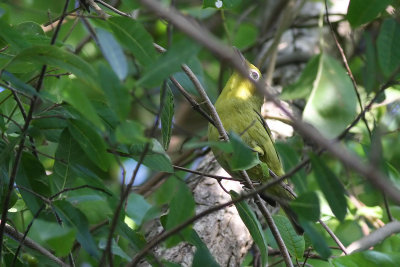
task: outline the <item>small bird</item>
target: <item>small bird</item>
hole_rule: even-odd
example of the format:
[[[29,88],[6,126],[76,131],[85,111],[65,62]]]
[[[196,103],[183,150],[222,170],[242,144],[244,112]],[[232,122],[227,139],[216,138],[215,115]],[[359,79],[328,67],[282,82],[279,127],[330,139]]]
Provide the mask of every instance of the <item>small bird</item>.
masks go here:
[[[244,143],[248,145],[258,156],[261,163],[247,170],[248,175],[252,181],[264,183],[273,178],[268,171],[270,170],[279,177],[284,174],[283,168],[278,154],[274,146],[274,142],[269,128],[260,113],[264,101],[264,97],[249,80],[238,73],[234,72],[215,103],[215,107],[224,127],[227,132],[233,132],[240,136]],[[297,217],[286,202],[295,198],[288,190],[287,184],[278,184],[269,188],[266,192],[270,195],[282,200],[281,205],[291,222],[294,228],[298,234],[302,234],[303,230],[297,221]],[[237,177],[239,173],[231,172],[229,165],[229,154],[223,152],[216,147],[211,148],[219,164],[230,174]],[[257,81],[261,78],[261,74],[257,67],[248,62],[238,50],[236,50],[240,55],[243,61],[243,64],[247,64],[249,71],[249,75],[253,80]],[[210,123],[208,127],[208,141],[220,141],[220,136],[218,130]],[[275,200],[266,196],[261,195],[269,204],[276,205]]]

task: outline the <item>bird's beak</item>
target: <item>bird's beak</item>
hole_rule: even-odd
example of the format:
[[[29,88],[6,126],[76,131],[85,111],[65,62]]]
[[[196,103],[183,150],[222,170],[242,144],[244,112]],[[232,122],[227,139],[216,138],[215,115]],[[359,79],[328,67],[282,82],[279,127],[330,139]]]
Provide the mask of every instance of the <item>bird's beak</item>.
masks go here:
[[[246,60],[245,58],[238,48],[234,46],[233,49],[235,52],[236,53],[238,54],[242,62],[242,64],[246,66]]]

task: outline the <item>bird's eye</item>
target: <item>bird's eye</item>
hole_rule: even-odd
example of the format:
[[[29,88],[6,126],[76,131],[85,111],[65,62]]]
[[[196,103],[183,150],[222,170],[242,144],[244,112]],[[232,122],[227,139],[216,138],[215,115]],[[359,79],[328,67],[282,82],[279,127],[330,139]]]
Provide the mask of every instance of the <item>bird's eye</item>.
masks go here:
[[[258,81],[260,77],[259,73],[255,70],[250,70],[250,76],[254,81]]]

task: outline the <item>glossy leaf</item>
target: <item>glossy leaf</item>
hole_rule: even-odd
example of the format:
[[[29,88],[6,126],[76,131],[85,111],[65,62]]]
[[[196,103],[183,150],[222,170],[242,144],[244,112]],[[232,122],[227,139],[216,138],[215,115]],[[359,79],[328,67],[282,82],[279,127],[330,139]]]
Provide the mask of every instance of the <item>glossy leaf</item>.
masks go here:
[[[312,124],[328,138],[333,138],[343,131],[356,115],[357,109],[357,101],[353,86],[351,81],[343,67],[334,59],[327,55],[323,54],[320,57],[318,70],[316,78],[312,85],[313,85],[312,91],[303,112],[303,117],[304,121]]]
[[[82,121],[78,120],[74,120],[70,119],[68,122],[68,128],[70,133],[73,137],[79,144],[84,152],[99,168],[103,170],[107,170],[109,165],[109,156],[106,151],[106,145],[104,141],[100,135],[91,127],[87,124]]]
[[[165,227],[166,230],[169,230],[180,224],[186,220],[192,217],[195,213],[195,202],[192,193],[183,181],[178,184],[178,188],[169,206],[169,211],[166,222]],[[182,241],[183,236],[185,241],[190,238],[192,233],[192,226],[190,225],[184,229],[180,231],[180,235],[176,235],[171,237],[166,241],[167,247],[171,247]]]
[[[266,266],[268,262],[268,246],[267,241],[264,235],[261,225],[256,216],[247,203],[243,201],[237,203],[235,203],[235,206],[239,214],[239,215],[249,231],[254,241],[257,245],[260,251],[261,255],[262,266]],[[231,190],[230,193],[232,201],[240,196],[235,191]]]
[[[295,211],[298,216],[310,221],[317,221],[320,217],[320,206],[318,197],[316,193],[314,192],[307,192],[298,196],[297,198],[290,202],[290,205],[294,212]]]
[[[347,14],[347,18],[350,23],[352,27],[357,27],[363,24],[372,21],[376,17],[377,17],[379,13],[383,12],[388,5],[393,1],[391,0],[351,0],[349,4]]]
[[[99,258],[100,254],[94,241],[89,229],[89,224],[86,217],[81,211],[77,209],[68,202],[64,200],[58,200],[53,202],[57,212],[63,221],[65,223],[70,226],[75,228],[77,231],[77,240],[81,245],[91,256],[95,258]]]
[[[172,74],[177,71],[181,69],[181,64],[185,63],[192,57],[196,55],[199,50],[199,46],[192,42],[186,40],[182,40],[174,45],[164,54],[160,57],[153,63],[147,67],[145,72],[142,77],[137,83],[138,86],[152,87],[157,86],[161,86],[163,80],[167,78]]]
[[[109,27],[113,31],[114,35],[122,45],[132,53],[135,57],[142,65],[147,66],[154,62],[157,56],[157,54],[153,46],[153,41],[151,36],[141,24],[137,21],[124,17],[113,17],[108,20]]]
[[[124,80],[127,76],[128,72],[128,67],[127,60],[125,56],[121,47],[112,34],[105,30],[98,28],[96,32],[98,43],[103,54],[106,59],[120,80]]]
[[[345,191],[343,186],[340,182],[336,176],[325,164],[323,160],[314,155],[310,155],[310,157],[316,180],[326,199],[327,200],[332,211],[339,220],[342,221],[347,213],[347,204],[345,196]]]
[[[386,76],[390,76],[400,65],[400,53],[399,49],[400,45],[400,23],[394,19],[388,19],[383,22],[377,41],[378,55],[379,64],[381,68]]]
[[[163,146],[165,150],[168,150],[172,132],[172,124],[174,113],[174,97],[172,92],[169,86],[167,85],[166,84],[165,90],[166,90],[165,94],[165,98],[162,112],[161,113],[161,126],[162,140]]]
[[[274,215],[273,218],[277,227],[288,250],[290,254],[298,260],[302,260],[305,249],[305,241],[303,236],[297,234],[287,217],[278,215]]]

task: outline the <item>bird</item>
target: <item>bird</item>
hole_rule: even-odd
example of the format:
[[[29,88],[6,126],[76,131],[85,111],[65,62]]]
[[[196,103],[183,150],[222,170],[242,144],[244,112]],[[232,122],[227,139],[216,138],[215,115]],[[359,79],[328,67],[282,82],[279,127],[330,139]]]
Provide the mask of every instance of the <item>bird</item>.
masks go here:
[[[260,163],[246,170],[249,177],[253,182],[265,183],[272,179],[271,172],[277,176],[283,176],[284,172],[280,158],[274,146],[274,141],[268,126],[261,114],[261,109],[264,102],[264,95],[258,91],[251,81],[237,72],[233,72],[215,103],[215,107],[224,128],[228,133],[232,132],[240,136],[243,142],[255,153],[257,153]],[[282,184],[277,184],[267,189],[266,194],[260,193],[261,197],[274,207],[276,204],[276,199],[281,199],[280,204],[298,234],[303,234],[303,230],[298,222],[297,215],[289,208],[288,201],[294,200],[294,194],[288,190],[288,185],[282,181]],[[238,172],[232,171],[229,165],[229,160],[230,154],[222,151],[216,146],[210,146],[218,163],[229,173],[233,176],[238,178]],[[243,64],[248,67],[249,77],[255,81],[259,81],[262,77],[261,73],[258,68],[247,61],[237,48],[235,51],[239,54]],[[215,125],[209,122],[208,129],[208,139],[210,142],[221,141],[220,135]]]

